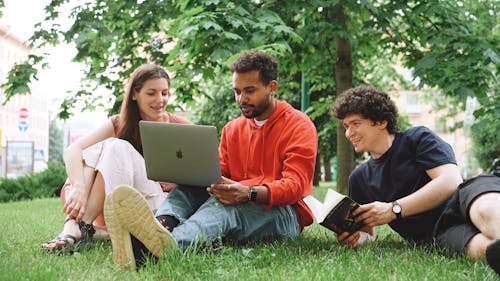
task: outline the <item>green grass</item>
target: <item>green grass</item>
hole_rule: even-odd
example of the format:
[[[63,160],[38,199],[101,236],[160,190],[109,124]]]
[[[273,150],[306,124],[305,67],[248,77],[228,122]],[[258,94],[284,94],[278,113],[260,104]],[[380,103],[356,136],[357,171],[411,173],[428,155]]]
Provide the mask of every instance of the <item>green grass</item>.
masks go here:
[[[331,232],[317,225],[306,228],[299,239],[294,240],[243,246],[244,247],[222,246],[160,258],[159,264],[149,264],[138,273],[123,271],[114,267],[112,260],[111,242],[106,240],[97,241],[91,249],[71,256],[59,256],[41,252],[40,245],[57,235],[64,219],[59,200],[55,198],[0,204],[0,280],[208,280],[454,280],[500,280],[484,262],[476,262],[463,258],[444,257],[432,249],[417,248],[403,241],[386,226],[377,230],[378,237],[375,243],[351,251],[338,244]],[[326,186],[315,188],[315,195],[320,198],[324,197]]]

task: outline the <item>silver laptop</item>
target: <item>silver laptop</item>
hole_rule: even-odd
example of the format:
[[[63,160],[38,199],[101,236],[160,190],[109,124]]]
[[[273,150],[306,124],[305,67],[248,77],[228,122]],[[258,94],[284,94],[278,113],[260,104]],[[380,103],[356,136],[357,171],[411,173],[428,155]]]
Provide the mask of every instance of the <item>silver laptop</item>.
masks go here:
[[[144,121],[140,121],[139,125],[147,174],[148,178],[155,181],[175,183],[181,185],[188,185],[208,187],[213,183],[221,182],[221,175],[218,150],[217,128],[213,126],[199,125],[177,124],[158,122]]]

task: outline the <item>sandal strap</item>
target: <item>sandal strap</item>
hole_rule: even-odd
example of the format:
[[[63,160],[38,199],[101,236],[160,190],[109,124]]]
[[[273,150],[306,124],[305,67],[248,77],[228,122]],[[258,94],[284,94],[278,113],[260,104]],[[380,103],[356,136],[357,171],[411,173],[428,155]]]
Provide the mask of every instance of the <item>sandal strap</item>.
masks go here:
[[[73,252],[74,248],[79,241],[77,240],[75,236],[67,234],[62,237],[58,236],[45,244],[53,244],[59,242],[64,242],[64,244],[53,247],[53,248],[49,247],[45,247],[45,245],[42,245],[42,249],[49,251],[54,252],[60,255],[64,253],[68,253],[70,254]],[[71,239],[72,241],[68,240]]]
[[[89,242],[91,242],[96,231],[93,225],[94,224],[88,224],[83,221],[81,221],[78,223],[81,233],[82,236],[81,240],[86,243]]]
[[[74,243],[78,242],[75,236],[71,235],[67,234],[69,235],[64,235],[61,239],[59,236],[59,241],[63,241],[70,244],[70,245],[72,244],[76,244]],[[72,239],[73,241],[73,243],[69,243],[68,239]]]

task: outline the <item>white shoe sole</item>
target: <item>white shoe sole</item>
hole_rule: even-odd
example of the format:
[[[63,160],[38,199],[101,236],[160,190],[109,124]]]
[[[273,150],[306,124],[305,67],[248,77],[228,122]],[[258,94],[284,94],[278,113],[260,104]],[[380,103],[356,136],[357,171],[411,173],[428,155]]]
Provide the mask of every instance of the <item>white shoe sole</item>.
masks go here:
[[[145,199],[138,191],[129,186],[124,185],[116,188],[112,193],[108,195],[105,201],[104,211],[106,224],[112,241],[114,263],[126,269],[132,270],[136,270],[135,258],[133,252],[131,240],[131,234],[141,241],[154,256],[159,257],[166,253],[171,253],[178,249],[177,243],[169,231],[164,228],[156,219]]]

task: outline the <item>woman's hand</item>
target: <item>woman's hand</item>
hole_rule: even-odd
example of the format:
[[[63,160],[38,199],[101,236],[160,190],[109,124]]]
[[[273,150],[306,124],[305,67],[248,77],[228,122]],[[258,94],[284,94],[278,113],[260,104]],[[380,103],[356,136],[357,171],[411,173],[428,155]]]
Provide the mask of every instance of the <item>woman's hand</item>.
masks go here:
[[[66,201],[63,207],[63,212],[69,216],[75,218],[76,222],[80,222],[84,215],[86,210],[87,205],[88,195],[83,184],[75,184],[77,185],[72,184],[69,188],[69,193],[66,197]]]

